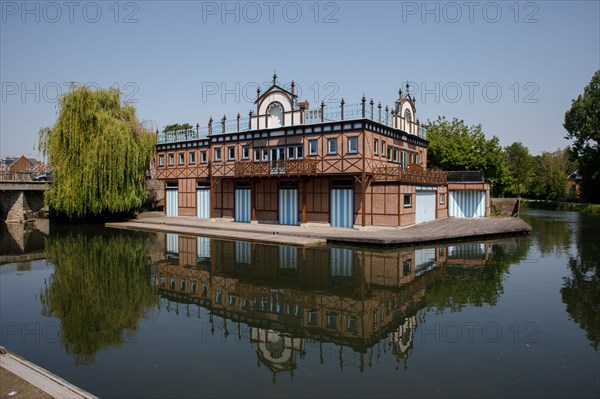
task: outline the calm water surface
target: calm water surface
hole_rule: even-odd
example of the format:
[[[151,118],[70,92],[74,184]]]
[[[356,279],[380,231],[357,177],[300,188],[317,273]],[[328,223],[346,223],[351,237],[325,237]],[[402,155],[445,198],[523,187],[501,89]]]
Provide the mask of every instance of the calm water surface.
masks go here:
[[[100,397],[272,397],[342,396],[497,397],[598,397],[600,393],[600,264],[600,217],[574,213],[530,211],[522,216],[533,226],[532,236],[389,250],[335,247],[304,249],[215,240],[171,234],[136,233],[91,226],[64,227],[49,224],[35,229],[0,224],[0,344]]]

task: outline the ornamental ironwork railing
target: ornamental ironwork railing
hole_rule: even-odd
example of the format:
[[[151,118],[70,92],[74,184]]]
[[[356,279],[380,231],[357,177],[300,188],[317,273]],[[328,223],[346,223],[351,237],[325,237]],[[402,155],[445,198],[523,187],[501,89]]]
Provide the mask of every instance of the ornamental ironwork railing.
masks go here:
[[[317,174],[317,160],[311,159],[303,159],[299,160],[286,160],[261,162],[245,161],[239,161],[235,163],[234,171],[235,177],[248,177],[279,176],[313,176]]]
[[[375,181],[397,181],[409,183],[426,184],[446,184],[447,180],[446,172],[437,169],[429,170],[424,168],[420,165],[416,164],[409,164],[404,169],[400,166],[386,166],[374,168],[373,177]]]
[[[405,120],[393,107],[384,106],[380,103],[375,104],[372,100],[367,103],[364,97],[360,103],[346,104],[343,99],[339,104],[325,104],[323,101],[317,109],[296,110],[303,114],[302,125],[306,125],[340,121],[366,119],[396,129],[402,130],[415,135],[423,139],[427,137],[426,128],[416,121]],[[256,116],[240,117],[239,115],[229,120],[226,116],[219,120],[210,119],[208,125],[202,128],[198,125],[194,128],[157,132],[157,143],[161,144],[201,139],[213,135],[251,131],[251,127],[255,129],[258,120]]]

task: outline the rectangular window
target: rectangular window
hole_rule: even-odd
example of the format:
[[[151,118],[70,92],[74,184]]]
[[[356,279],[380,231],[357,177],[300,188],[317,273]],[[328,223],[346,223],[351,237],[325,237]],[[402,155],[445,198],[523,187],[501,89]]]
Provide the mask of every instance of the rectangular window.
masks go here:
[[[169,156],[169,166],[173,166],[174,164],[174,154],[170,153]]]
[[[402,150],[401,153],[401,158],[402,168],[405,169],[406,167],[406,151]]]
[[[337,315],[335,314],[328,314],[327,317],[327,328],[330,329],[336,329],[337,325]]]
[[[316,325],[318,321],[317,315],[317,311],[314,309],[310,309],[309,313],[308,314],[308,324],[311,325]]]
[[[378,155],[379,153],[379,141],[378,139],[374,139],[374,148],[373,146],[374,151],[374,155]]]
[[[328,154],[337,154],[337,139],[335,138],[332,138],[328,139]]]
[[[207,161],[207,155],[206,151],[202,151],[201,154],[201,163],[206,163]]]
[[[165,166],[164,165],[164,155],[160,154],[162,155],[159,155],[159,167]]]
[[[256,162],[260,161],[260,149],[256,149],[255,147],[254,152],[254,161]]]
[[[302,159],[303,157],[303,147],[302,145],[298,145],[297,147],[296,145],[296,159]]]
[[[191,164],[195,164],[196,162],[196,153],[195,151],[191,151],[189,154],[189,163]]]
[[[348,316],[347,318],[347,322],[346,329],[348,332],[355,333],[357,332],[357,322],[356,317],[352,316]]]
[[[235,160],[235,147],[228,147],[228,160]]]
[[[221,148],[215,148],[214,153],[215,157],[215,161],[221,161]]]
[[[398,148],[394,148],[393,151],[393,161],[396,163],[398,163],[398,158],[399,152]]]
[[[309,155],[313,156],[318,155],[318,140],[309,140]]]
[[[269,159],[269,153],[268,148],[262,148],[262,160],[264,161],[268,161]]]
[[[349,137],[348,140],[348,153],[353,154],[358,153],[358,137]]]
[[[250,156],[250,146],[244,146],[243,149],[243,156],[242,156],[244,160],[248,160]]]
[[[411,207],[412,205],[412,195],[410,194],[404,194],[404,207]]]
[[[439,204],[441,205],[445,204],[445,193],[440,193],[439,196]]]
[[[392,147],[388,146],[387,151],[387,157],[388,161],[392,161]]]
[[[386,142],[383,140],[382,139],[381,146],[381,155],[384,156],[385,156],[386,152]]]
[[[403,276],[408,276],[411,272],[412,265],[412,261],[409,259],[403,262]]]
[[[293,160],[295,155],[295,147],[293,146],[289,146],[287,150],[288,150],[287,158]]]
[[[185,161],[185,153],[181,152],[179,154],[179,165],[184,165]]]

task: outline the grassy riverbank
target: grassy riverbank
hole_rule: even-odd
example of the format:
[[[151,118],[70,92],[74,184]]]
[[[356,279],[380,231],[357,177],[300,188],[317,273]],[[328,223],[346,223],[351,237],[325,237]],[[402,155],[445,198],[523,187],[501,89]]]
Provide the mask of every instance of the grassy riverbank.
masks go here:
[[[535,200],[521,199],[521,208],[540,209],[550,210],[569,211],[573,211],[592,214],[600,214],[600,205],[598,204],[579,203],[569,202],[564,202],[545,200]]]

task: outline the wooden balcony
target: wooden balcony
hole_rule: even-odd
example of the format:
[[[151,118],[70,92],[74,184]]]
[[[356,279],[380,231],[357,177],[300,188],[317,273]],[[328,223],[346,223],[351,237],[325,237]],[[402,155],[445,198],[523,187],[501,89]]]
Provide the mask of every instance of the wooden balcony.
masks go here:
[[[428,170],[417,164],[408,164],[404,170],[401,166],[386,166],[374,168],[373,177],[374,181],[398,181],[404,183],[421,184],[446,184],[447,180],[447,176],[445,172],[440,170]]]
[[[234,171],[235,177],[242,178],[278,176],[288,177],[295,176],[315,176],[317,173],[317,160],[311,159],[303,159],[299,160],[292,160],[270,161],[263,162],[243,161],[236,162]]]

